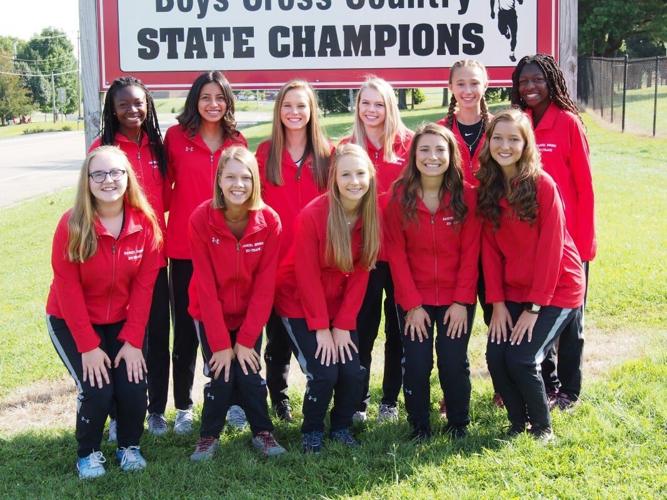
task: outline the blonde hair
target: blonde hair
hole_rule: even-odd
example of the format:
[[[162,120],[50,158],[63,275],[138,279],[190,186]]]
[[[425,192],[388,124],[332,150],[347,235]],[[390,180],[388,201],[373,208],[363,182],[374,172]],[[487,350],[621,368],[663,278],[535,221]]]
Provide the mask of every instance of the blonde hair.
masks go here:
[[[245,203],[249,210],[260,210],[263,206],[263,202],[261,196],[261,187],[257,162],[256,157],[245,148],[240,146],[234,146],[224,150],[219,160],[216,172],[213,191],[212,208],[226,210],[224,195],[219,185],[219,181],[225,167],[229,161],[233,159],[241,163],[249,170],[252,180],[252,190],[249,198]]]
[[[124,152],[116,146],[105,145],[95,149],[88,154],[81,167],[76,191],[75,200],[68,223],[68,257],[71,262],[82,263],[93,256],[97,249],[97,235],[95,229],[96,201],[90,189],[89,168],[91,161],[99,155],[104,154],[115,156],[120,159],[127,175],[127,186],[124,196],[124,202],[131,207],[136,209],[144,214],[150,223],[153,234],[153,242],[154,248],[159,248],[162,243],[162,233],[153,209],[147,200],[133,170],[132,166]]]
[[[477,60],[473,59],[464,59],[455,62],[450,69],[449,78],[449,86],[451,87],[454,81],[454,75],[457,69],[466,67],[479,69],[484,77],[484,82],[485,88],[488,84],[488,73],[484,64]],[[453,127],[453,121],[457,106],[457,100],[452,91],[452,93],[447,114],[445,118],[445,126],[450,129]],[[480,111],[482,119],[482,132],[489,126],[490,117],[487,104],[483,93],[480,100]]]
[[[319,189],[323,189],[327,184],[327,176],[329,168],[330,152],[330,146],[322,131],[319,121],[318,112],[318,103],[316,95],[313,89],[307,81],[298,79],[287,82],[280,90],[275,100],[272,126],[271,145],[266,165],[266,179],[273,185],[283,185],[282,164],[282,158],[285,145],[285,133],[281,118],[281,109],[287,93],[292,90],[303,90],[306,94],[310,110],[310,118],[308,122],[306,131],[307,137],[307,143],[304,157],[312,155],[312,174]]]
[[[339,188],[336,181],[336,174],[339,162],[343,157],[350,156],[356,158],[359,162],[367,167],[369,174],[369,188],[362,198],[357,209],[357,214],[362,220],[362,245],[360,263],[365,269],[371,269],[375,264],[379,252],[381,237],[378,211],[376,178],[374,166],[364,149],[355,144],[342,144],[336,148],[329,175],[329,186],[328,190],[329,210],[327,221],[326,254],[326,260],[334,265],[344,272],[351,272],[354,268],[353,256],[350,230],[347,222]]]
[[[404,138],[408,135],[408,130],[401,119],[397,101],[394,91],[390,84],[383,79],[371,75],[364,81],[356,95],[354,121],[352,131],[352,141],[366,150],[366,144],[367,136],[364,125],[359,115],[359,110],[362,92],[366,89],[371,89],[377,91],[381,96],[384,102],[385,108],[385,113],[383,139],[383,160],[389,162],[397,161],[397,157],[393,149],[393,145],[396,137]]]

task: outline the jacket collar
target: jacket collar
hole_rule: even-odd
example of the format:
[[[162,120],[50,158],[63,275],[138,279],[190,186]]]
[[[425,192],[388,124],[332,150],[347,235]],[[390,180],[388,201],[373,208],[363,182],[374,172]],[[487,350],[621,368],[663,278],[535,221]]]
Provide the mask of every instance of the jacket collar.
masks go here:
[[[557,105],[551,102],[547,108],[543,116],[535,130],[548,129],[553,128],[558,115],[560,110]],[[528,107],[525,111],[531,120],[531,125],[533,122],[533,111]]]
[[[140,143],[138,144],[128,138],[120,132],[116,132],[114,139],[115,143],[119,143],[130,144],[137,146],[140,148],[146,147],[149,143],[148,139],[148,135],[143,131],[142,131]]]
[[[126,200],[124,203],[124,213],[123,226],[117,239],[119,240],[130,235],[143,230],[143,226],[140,215],[140,212],[134,208],[130,206]],[[97,215],[95,214],[94,223],[95,230],[98,236],[108,236],[113,238],[113,235],[107,231]]]
[[[209,203],[207,208],[208,214],[208,224],[219,235],[236,239],[229,228],[224,217],[224,211],[220,209],[216,209]],[[267,223],[263,213],[261,210],[249,210],[248,216],[248,220],[242,239],[267,227]]]

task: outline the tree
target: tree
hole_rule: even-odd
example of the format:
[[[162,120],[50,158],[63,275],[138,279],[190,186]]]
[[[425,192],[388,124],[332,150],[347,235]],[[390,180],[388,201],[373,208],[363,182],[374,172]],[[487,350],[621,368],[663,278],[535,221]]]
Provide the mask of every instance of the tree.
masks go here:
[[[17,116],[23,116],[29,114],[32,108],[32,102],[28,90],[22,84],[21,78],[11,73],[15,73],[11,52],[0,50],[0,122],[3,126]]]
[[[660,42],[667,39],[667,2],[663,0],[579,0],[579,52],[583,55],[594,55],[608,57],[614,56],[625,52],[625,42],[632,36],[641,36],[645,39],[654,42]]]
[[[55,74],[54,79],[55,89],[65,88],[65,102],[55,104],[59,110],[66,113],[74,112],[78,107],[77,61],[74,55],[74,48],[64,32],[54,28],[44,28],[40,34],[30,39],[17,53],[17,58],[25,67],[30,69],[30,74],[43,75],[26,79],[34,98],[43,112],[52,111],[52,90],[46,91],[47,88],[51,88],[51,73]]]
[[[345,113],[350,111],[349,102],[349,94],[348,90],[340,89],[325,89],[317,91],[319,104],[325,115],[333,113]]]

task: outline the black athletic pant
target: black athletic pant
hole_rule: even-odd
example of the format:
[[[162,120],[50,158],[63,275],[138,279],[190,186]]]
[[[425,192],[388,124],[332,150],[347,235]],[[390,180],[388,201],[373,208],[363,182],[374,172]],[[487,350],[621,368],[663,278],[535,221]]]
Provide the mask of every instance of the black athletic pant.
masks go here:
[[[561,334],[557,343],[550,348],[541,366],[543,378],[547,392],[559,391],[566,394],[575,401],[579,399],[582,385],[582,373],[584,340],[584,313],[588,288],[589,262],[584,262],[584,267],[586,282],[586,290],[584,304],[580,317],[575,321],[571,322]]]
[[[514,52],[517,42],[517,14],[515,9],[508,10],[498,10],[498,28],[501,34],[507,37],[510,41],[511,52]]]
[[[543,306],[539,314],[533,330],[531,343],[527,341],[526,335],[520,345],[511,345],[509,340],[499,344],[488,341],[486,355],[488,367],[495,386],[502,397],[508,413],[508,418],[513,426],[522,427],[529,421],[536,432],[551,428],[551,422],[544,385],[541,374],[541,363],[547,350],[570,323],[577,320],[581,313],[581,308],[565,309],[552,306]],[[514,302],[505,302],[514,324],[524,310],[523,304]]]
[[[176,409],[182,410],[191,409],[193,402],[191,396],[196,361],[198,342],[193,320],[187,311],[189,303],[188,290],[193,271],[192,260],[170,259],[170,284],[173,309],[172,314],[174,329],[174,336],[172,356],[174,402]]]
[[[273,407],[289,400],[287,393],[291,354],[291,350],[289,338],[282,321],[279,315],[273,309],[266,326],[267,342],[265,349],[264,358],[266,365],[266,382]]]
[[[324,430],[324,421],[329,404],[333,398],[334,403],[330,413],[330,431],[335,431],[351,427],[353,415],[357,404],[361,397],[361,389],[365,374],[365,368],[360,364],[359,355],[352,350],[352,361],[348,357],[344,364],[340,362],[328,366],[321,364],[320,360],[315,358],[317,347],[316,332],[308,329],[305,319],[301,318],[283,318],[283,322],[289,336],[292,348],[303,372],[307,378],[307,384],[303,402],[303,423],[301,429],[303,433]],[[349,332],[355,345],[359,345],[357,332],[353,330]]]
[[[148,324],[146,346],[146,360],[148,372],[148,412],[164,414],[168,396],[170,357],[169,352],[170,320],[170,303],[167,266],[160,268],[154,287],[150,314]]]
[[[224,371],[221,371],[219,377],[215,379],[209,365],[212,353],[207,340],[203,323],[195,320],[195,326],[201,346],[204,359],[204,374],[211,379],[204,387],[204,402],[202,412],[200,437],[218,437],[222,431],[229,407],[233,404],[239,404],[244,410],[253,435],[263,431],[273,431],[273,426],[268,415],[266,384],[260,372],[254,373],[248,369],[248,375],[244,374],[239,362],[233,359],[228,382],[224,381]],[[261,349],[261,336],[254,347],[259,355]],[[238,330],[230,332],[232,342],[234,346]]]
[[[366,411],[370,400],[370,393],[369,386],[373,347],[378,334],[383,307],[382,298],[385,292],[384,309],[385,323],[384,368],[382,388],[383,392],[381,403],[392,406],[396,406],[402,382],[401,369],[402,346],[400,337],[398,321],[394,299],[394,289],[388,263],[380,260],[370,273],[368,285],[364,300],[357,318],[357,331],[359,335],[359,354],[361,365],[366,368],[365,376],[362,389],[362,400],[356,409],[360,411]]]
[[[459,338],[450,338],[446,336],[447,324],[443,324],[445,314],[449,306],[430,306],[423,306],[431,319],[431,327],[427,326],[428,338],[420,342],[416,336],[412,341],[409,335],[402,334],[403,350],[403,387],[408,420],[414,429],[430,429],[429,417],[430,413],[430,376],[433,366],[433,349],[435,332],[437,329],[437,337],[434,342],[437,358],[438,374],[447,409],[448,424],[455,426],[466,426],[470,421],[469,413],[471,390],[470,373],[467,349],[475,313],[475,305],[466,306],[468,317],[468,330]],[[401,333],[405,328],[405,313],[399,306],[398,310]]]
[[[114,359],[124,344],[116,340],[125,322],[102,325],[92,325],[100,340],[100,347],[109,357],[113,366],[109,371],[110,384],[104,383],[102,388],[93,387],[90,380],[83,382],[82,356],[77,350],[72,334],[63,319],[47,315],[47,326],[51,340],[59,355],[75,382],[78,390],[78,398],[76,424],[77,453],[79,457],[85,457],[94,451],[100,450],[104,424],[113,404],[116,409],[118,448],[140,445],[147,405],[146,391],[147,387],[146,379],[136,383],[128,381],[125,361],[121,362],[118,368],[113,368]]]

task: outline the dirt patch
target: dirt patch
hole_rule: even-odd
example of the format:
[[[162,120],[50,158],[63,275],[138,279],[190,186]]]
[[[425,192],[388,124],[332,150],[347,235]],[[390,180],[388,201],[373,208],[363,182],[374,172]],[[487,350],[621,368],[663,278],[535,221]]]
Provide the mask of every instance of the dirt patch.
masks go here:
[[[69,428],[73,424],[76,405],[76,393],[74,384],[68,376],[60,380],[47,382],[39,382],[19,389],[0,402],[0,436],[7,437],[25,432],[36,431],[47,428]],[[651,333],[625,330],[609,333],[589,329],[587,333],[584,368],[586,380],[598,378],[606,373],[610,369],[630,359],[635,359],[648,355],[657,344],[667,344],[667,332]],[[381,377],[383,354],[383,344],[377,341],[372,372],[373,379],[377,384]],[[299,391],[305,387],[305,380],[294,360],[290,376],[290,388]],[[207,381],[198,365],[193,392],[195,404],[201,403],[203,386]],[[487,377],[488,373],[483,363],[483,356],[473,356],[474,360],[472,370],[473,377]],[[174,407],[170,405],[168,410]]]

